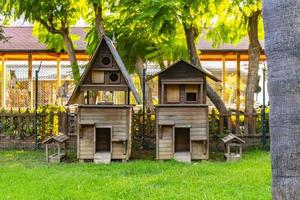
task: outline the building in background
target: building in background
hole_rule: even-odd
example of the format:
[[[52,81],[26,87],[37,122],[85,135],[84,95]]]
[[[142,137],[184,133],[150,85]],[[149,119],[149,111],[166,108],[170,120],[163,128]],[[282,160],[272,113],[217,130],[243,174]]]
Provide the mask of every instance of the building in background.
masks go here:
[[[9,37],[9,41],[5,43],[0,43],[0,107],[5,109],[28,108],[33,108],[35,101],[35,72],[41,61],[43,61],[41,71],[39,77],[39,105],[52,104],[65,105],[66,101],[74,87],[71,70],[66,52],[56,52],[48,48],[43,44],[39,43],[37,39],[32,34],[32,27],[28,26],[24,27],[5,27],[4,32],[5,36]],[[216,48],[212,47],[212,43],[201,38],[197,46],[201,53],[200,57],[203,67],[212,72],[216,76],[222,80],[222,84],[218,83],[210,82],[213,86],[221,95],[228,107],[235,109],[238,108],[243,108],[245,87],[247,75],[248,63],[248,41],[245,37],[238,45],[226,44]],[[84,40],[86,33],[83,27],[73,27],[71,33],[79,36],[79,40],[74,41],[76,48],[76,55],[82,70],[89,58],[85,50],[86,44]],[[148,66],[147,73],[150,75],[160,70],[153,64]],[[263,53],[261,56],[262,65],[266,57]],[[139,88],[138,81],[133,80],[137,88]],[[154,88],[154,99],[158,97],[156,95]],[[258,103],[261,99],[260,94],[258,96]],[[237,102],[242,102],[238,106]],[[260,82],[261,87],[263,82]],[[262,45],[264,49],[264,43]]]

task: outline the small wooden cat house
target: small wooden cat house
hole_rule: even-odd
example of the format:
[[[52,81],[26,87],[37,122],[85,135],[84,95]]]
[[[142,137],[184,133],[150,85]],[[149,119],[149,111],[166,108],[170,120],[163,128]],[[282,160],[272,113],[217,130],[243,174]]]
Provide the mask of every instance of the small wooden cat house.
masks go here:
[[[245,143],[245,141],[233,134],[228,134],[228,135],[221,139],[224,143],[225,151],[224,156],[227,162],[228,161],[237,161],[241,159],[242,157],[242,148]]]
[[[92,160],[97,163],[108,163],[112,160],[128,160],[131,152],[131,135],[132,105],[130,105],[130,91],[134,95],[136,102],[140,104],[140,98],[121,59],[112,42],[107,36],[103,36],[95,52],[82,75],[79,83],[70,98],[68,104],[77,104],[77,135],[78,133],[77,155],[79,160]]]
[[[208,123],[208,106],[206,103],[206,76],[216,81],[220,80],[206,70],[200,69],[193,65],[182,60],[164,70],[153,76],[158,76],[158,93],[159,103],[156,107],[156,159],[158,160],[175,159],[181,161],[189,162],[192,160],[209,159],[209,146]]]

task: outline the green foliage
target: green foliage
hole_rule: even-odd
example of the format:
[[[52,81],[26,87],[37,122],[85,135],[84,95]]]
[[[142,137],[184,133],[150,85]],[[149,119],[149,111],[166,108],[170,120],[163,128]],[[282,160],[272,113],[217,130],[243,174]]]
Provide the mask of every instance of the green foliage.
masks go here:
[[[128,163],[115,163],[108,165],[97,165],[90,163],[46,164],[43,151],[32,152],[20,151],[0,151],[0,199],[29,199],[33,200],[40,199],[70,199],[74,200],[89,199],[198,199],[214,200],[216,199],[229,200],[246,200],[271,199],[271,170],[269,154],[256,150],[244,152],[242,161],[233,163],[219,162],[221,161],[196,162],[192,164],[184,164],[173,161],[164,162],[146,161],[131,161]]]
[[[129,0],[125,0],[117,3],[112,3],[107,1],[103,4],[104,14],[104,26],[107,35],[111,37],[115,34],[117,41],[117,48],[129,71],[132,72],[135,68],[136,61],[138,56],[144,61],[146,60],[162,64],[162,61],[167,61],[172,62],[176,60],[188,57],[186,49],[186,46],[182,28],[177,30],[172,25],[170,20],[166,20],[169,22],[161,22],[164,24],[159,23],[160,18],[153,20],[149,23],[146,18],[152,13],[156,12],[155,7],[149,8],[148,1],[142,1],[134,2]],[[86,20],[91,26],[87,35],[88,46],[87,48],[89,53],[93,53],[94,50],[99,39],[96,30],[93,15],[89,14]],[[170,14],[171,14],[167,7],[159,11],[163,14],[164,10]],[[160,29],[161,24],[164,28]],[[176,21],[173,19],[172,23]],[[170,4],[174,4],[171,1]]]
[[[33,35],[38,38],[38,39],[41,43],[46,44],[47,48],[55,50],[56,52],[60,52],[65,49],[64,44],[64,42],[62,36],[58,34],[52,34],[48,32],[46,28],[41,25],[39,24],[41,23],[35,23],[32,31]]]
[[[207,39],[212,41],[214,47],[218,47],[225,43],[231,43],[236,44],[243,38],[248,35],[248,29],[249,17],[253,15],[254,12],[262,10],[262,0],[226,0],[228,1],[223,1],[217,9],[213,11],[214,16],[211,20],[211,29],[207,32],[206,37]],[[262,16],[260,14],[258,25],[259,23],[259,38],[263,40],[264,36]]]
[[[64,49],[70,54],[72,55],[75,54],[73,47],[73,42],[65,38],[78,39],[78,37],[70,36],[70,27],[76,24],[77,22],[86,11],[87,13],[87,7],[86,0],[17,0],[2,0],[4,1],[0,8],[2,9],[2,13],[7,16],[13,15],[15,19],[22,18],[34,24],[33,34],[38,38],[40,42],[45,43],[49,48],[53,49],[58,52]],[[72,65],[72,70],[74,78],[76,82],[78,81],[80,76],[78,72],[79,71],[76,59],[74,55],[74,59],[70,58]]]
[[[2,118],[0,122],[0,130],[6,135],[12,137],[21,139],[30,136],[34,135],[34,110],[29,111],[23,110],[18,111],[2,110],[1,114],[7,116]],[[58,113],[67,111],[63,106],[51,105],[45,105],[38,108],[38,112],[39,118],[38,116],[39,132],[39,138],[44,138],[52,134],[58,133],[59,119]],[[20,129],[18,128],[20,124]]]
[[[48,31],[45,27],[40,24],[41,23],[36,22],[34,24],[32,32],[34,36],[38,38],[39,41],[47,46],[47,48],[55,50],[57,52],[65,51],[67,50],[65,47],[64,41],[62,35],[58,34],[53,34]],[[76,41],[80,39],[80,37],[79,36],[74,34],[70,34],[72,41]],[[75,48],[77,47],[75,46],[74,46]]]

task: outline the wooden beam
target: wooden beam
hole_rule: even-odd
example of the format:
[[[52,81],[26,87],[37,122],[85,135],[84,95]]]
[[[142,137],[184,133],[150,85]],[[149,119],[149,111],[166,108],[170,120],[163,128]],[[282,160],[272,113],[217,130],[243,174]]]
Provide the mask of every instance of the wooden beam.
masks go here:
[[[127,91],[129,90],[127,85],[88,85],[84,84],[86,85],[80,85],[79,87],[80,91],[102,91],[100,90],[105,91]]]
[[[236,61],[236,56],[237,52],[236,51],[229,51],[231,52],[225,51],[202,51],[200,56],[199,54],[201,61],[222,61],[222,57],[225,56],[227,62],[228,61]],[[32,53],[33,60],[50,61],[56,61],[57,59],[57,53],[53,52],[32,52],[31,55]],[[22,60],[26,61],[28,58],[28,52],[5,52],[6,60],[9,61]],[[76,56],[77,60],[83,61],[87,61],[91,58],[90,57],[87,53],[83,52],[76,52]],[[243,52],[238,52],[241,56],[240,57],[241,61],[247,61],[249,56],[247,51],[241,51]],[[61,54],[60,52],[61,61],[68,61],[69,59],[67,54],[63,52]],[[259,57],[261,61],[265,61],[267,56],[263,54]],[[0,51],[0,53],[5,53],[3,52]]]
[[[32,109],[33,107],[34,102],[33,93],[34,95],[33,88],[32,71],[33,69],[32,59],[32,55],[30,52],[28,55],[28,94],[29,104],[29,108]]]
[[[33,60],[44,61],[56,61],[57,59],[57,53],[53,52],[31,52],[32,58]],[[28,59],[28,54],[30,53],[22,52],[6,52],[5,55],[7,61],[27,61]],[[90,58],[91,57],[87,54],[82,52],[77,52],[76,55],[77,60],[84,61],[88,61]],[[59,53],[60,55],[61,61],[68,61],[69,59],[68,55],[65,53]],[[0,52],[1,54],[1,50]]]
[[[225,55],[223,55],[222,60],[222,98],[224,102],[225,96],[226,80],[226,60]]]
[[[4,54],[1,58],[0,72],[1,80],[0,92],[1,96],[1,107],[5,109],[6,107],[6,99],[5,90],[6,92],[5,88],[6,78],[5,73],[6,75],[5,68],[5,59]]]

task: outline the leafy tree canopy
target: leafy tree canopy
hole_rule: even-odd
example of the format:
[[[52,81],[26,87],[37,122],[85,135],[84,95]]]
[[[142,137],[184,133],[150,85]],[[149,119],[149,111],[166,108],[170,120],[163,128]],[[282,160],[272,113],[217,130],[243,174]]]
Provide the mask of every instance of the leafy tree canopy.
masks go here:
[[[260,13],[259,17],[258,28],[259,38],[262,39],[264,38],[263,23],[261,14],[262,6],[262,0],[231,0],[226,2],[224,1],[222,10],[219,10],[219,12],[215,12],[215,16],[212,20],[211,27],[207,33],[206,38],[213,41],[213,46],[218,47],[224,43],[231,43],[236,44],[249,33],[249,19],[254,13],[258,12]]]

